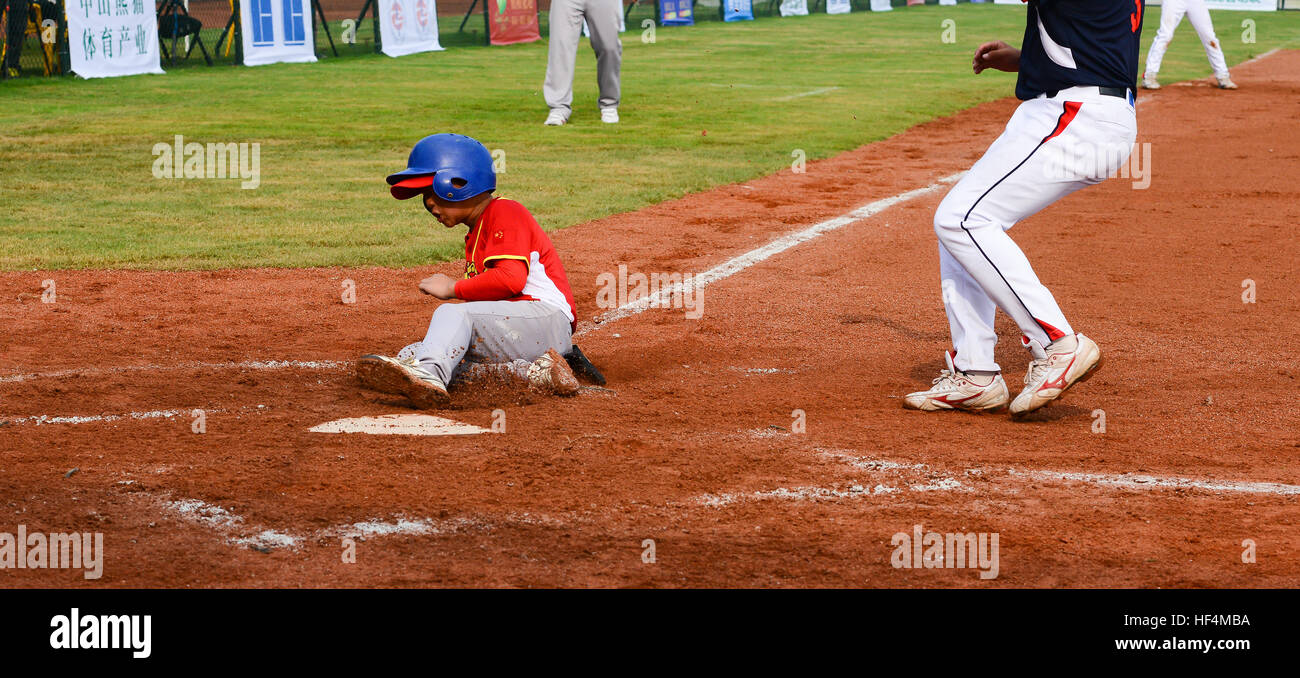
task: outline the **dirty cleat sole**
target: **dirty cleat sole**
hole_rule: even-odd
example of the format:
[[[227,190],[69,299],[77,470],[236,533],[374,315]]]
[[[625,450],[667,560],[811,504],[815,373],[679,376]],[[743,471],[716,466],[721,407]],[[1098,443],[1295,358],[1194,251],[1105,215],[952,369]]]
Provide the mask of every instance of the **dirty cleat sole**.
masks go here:
[[[445,387],[437,377],[415,364],[411,364],[388,357],[373,354],[360,357],[354,370],[363,386],[381,392],[407,396],[419,409],[433,409],[447,406],[450,402],[450,397]]]

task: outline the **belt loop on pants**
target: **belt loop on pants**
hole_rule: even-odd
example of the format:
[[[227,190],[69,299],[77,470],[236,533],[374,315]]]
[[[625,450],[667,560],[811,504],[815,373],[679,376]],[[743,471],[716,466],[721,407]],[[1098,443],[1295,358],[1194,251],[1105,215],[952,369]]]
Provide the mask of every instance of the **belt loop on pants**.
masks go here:
[[[1135,104],[1135,96],[1132,88],[1079,86],[1070,88],[1072,90],[1084,90],[1091,91],[1095,90],[1098,94],[1120,98],[1126,100],[1131,106]],[[1036,98],[1054,98],[1064,90],[1045,91]]]

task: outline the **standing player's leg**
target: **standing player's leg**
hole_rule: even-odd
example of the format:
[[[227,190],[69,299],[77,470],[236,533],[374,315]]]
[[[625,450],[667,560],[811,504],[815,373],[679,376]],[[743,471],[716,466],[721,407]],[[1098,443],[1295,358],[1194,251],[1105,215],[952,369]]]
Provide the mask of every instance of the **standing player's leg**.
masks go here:
[[[577,50],[583,17],[583,0],[553,0],[549,14],[549,36],[547,69],[543,89],[544,98],[550,110],[545,125],[562,125],[567,121],[571,113],[572,93]]]
[[[1086,184],[1068,180],[1044,161],[1053,158],[1045,140],[1064,143],[1057,128],[1068,129],[1079,110],[1052,99],[1034,99],[1020,104],[1004,131],[966,175],[949,191],[935,213],[934,226],[941,244],[997,306],[1013,318],[1027,336],[1046,344],[1073,331],[1050,291],[1039,281],[1027,258],[1005,232],[1017,222]]]
[[[996,305],[1015,320],[1034,355],[1022,394],[1010,405],[1014,414],[1041,407],[1096,367],[1101,355],[1092,341],[1075,333],[1049,290],[1039,280],[1025,255],[1006,233],[1015,223],[1074,191],[1103,180],[1126,160],[1137,132],[1133,109],[1124,99],[1095,94],[1082,101],[1042,98],[1022,102],[1001,136],[944,199],[935,214],[935,230],[944,248]]]
[[[1223,52],[1215,34],[1209,11],[1202,0],[1187,0],[1187,17],[1196,31],[1208,58],[1219,86],[1224,89],[1237,89],[1236,85],[1232,82]]]
[[[618,0],[586,0],[585,14],[590,34],[592,48],[596,55],[599,92],[598,105],[601,111],[603,123],[617,123],[621,91],[621,70],[622,48],[619,30],[622,20],[622,3]]]
[[[940,242],[939,246],[942,299],[950,326],[956,365],[959,371],[997,373],[1001,370],[994,358],[994,348],[997,342],[994,324],[997,307],[995,303]]]
[[[1164,0],[1161,9],[1161,19],[1159,28],[1150,47],[1143,76],[1143,87],[1147,89],[1159,89],[1157,77],[1161,66],[1163,57],[1178,25],[1187,9],[1187,0]]]
[[[942,299],[950,326],[954,350],[945,353],[946,368],[928,390],[907,394],[902,401],[905,408],[931,411],[951,409],[982,411],[1002,409],[1010,402],[1009,392],[994,358],[994,348],[998,340],[994,328],[996,305],[980,286],[940,243],[939,247]]]

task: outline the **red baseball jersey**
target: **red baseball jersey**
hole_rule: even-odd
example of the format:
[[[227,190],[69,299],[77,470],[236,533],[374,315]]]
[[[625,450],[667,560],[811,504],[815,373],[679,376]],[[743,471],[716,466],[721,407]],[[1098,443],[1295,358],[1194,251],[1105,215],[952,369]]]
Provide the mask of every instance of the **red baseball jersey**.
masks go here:
[[[513,301],[532,300],[544,302],[564,311],[572,326],[576,327],[576,305],[560,258],[549,238],[525,207],[517,201],[494,197],[466,237],[465,244],[466,269],[465,278],[469,279],[486,271],[496,260],[518,260],[527,267],[527,278],[521,293],[507,300]]]

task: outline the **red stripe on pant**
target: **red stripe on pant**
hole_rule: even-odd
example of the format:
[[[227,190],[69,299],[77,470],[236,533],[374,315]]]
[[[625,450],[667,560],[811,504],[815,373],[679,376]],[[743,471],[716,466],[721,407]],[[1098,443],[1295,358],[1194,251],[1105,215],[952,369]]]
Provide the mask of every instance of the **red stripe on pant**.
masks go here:
[[[1039,319],[1034,318],[1034,321],[1042,328],[1049,338],[1049,341],[1053,342],[1066,336],[1064,332],[1057,328]]]
[[[1062,133],[1076,116],[1081,107],[1081,102],[1068,101],[1064,103],[1064,109],[1053,132],[1044,138],[1040,143],[1044,143]]]

